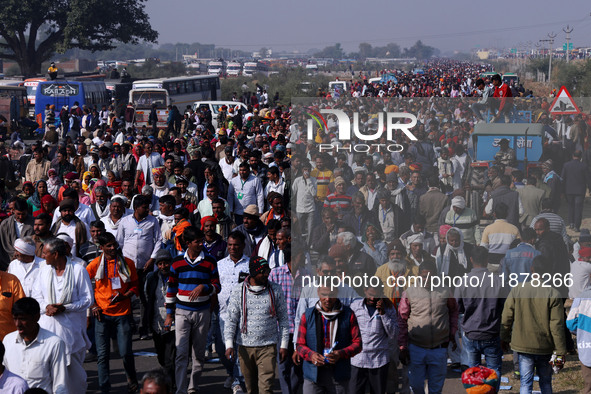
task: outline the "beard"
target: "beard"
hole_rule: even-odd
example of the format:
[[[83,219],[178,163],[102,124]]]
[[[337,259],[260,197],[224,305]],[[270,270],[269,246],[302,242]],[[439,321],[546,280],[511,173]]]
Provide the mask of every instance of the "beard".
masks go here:
[[[393,259],[395,260],[390,260],[388,263],[388,267],[392,273],[404,273],[406,270],[406,264],[404,261],[397,259]]]

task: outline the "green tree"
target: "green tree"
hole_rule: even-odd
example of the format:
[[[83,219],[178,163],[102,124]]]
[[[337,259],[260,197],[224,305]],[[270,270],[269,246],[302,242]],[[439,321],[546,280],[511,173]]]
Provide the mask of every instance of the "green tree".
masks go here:
[[[405,49],[404,53],[405,57],[414,57],[420,60],[427,59],[434,55],[436,51],[436,49],[430,46],[424,45],[420,39],[411,47]]]
[[[342,59],[344,56],[344,52],[342,48],[340,43],[338,43],[333,46],[330,46],[326,47],[321,51],[313,55],[316,57],[321,58],[325,58]]]
[[[16,61],[25,76],[40,74],[42,63],[50,58],[56,51],[63,52],[71,48],[87,49],[92,51],[112,49],[118,42],[136,44],[142,41],[155,42],[159,34],[150,25],[148,16],[145,12],[144,0],[4,0],[0,9],[0,37],[4,38],[0,45],[0,57]]]

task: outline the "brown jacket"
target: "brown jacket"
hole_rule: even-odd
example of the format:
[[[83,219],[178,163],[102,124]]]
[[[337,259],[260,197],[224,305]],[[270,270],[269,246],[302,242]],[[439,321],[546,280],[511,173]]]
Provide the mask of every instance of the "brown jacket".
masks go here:
[[[35,159],[30,160],[27,166],[25,174],[25,180],[33,183],[41,179],[48,180],[48,172],[51,167],[51,163],[44,158],[41,163],[37,163]]]

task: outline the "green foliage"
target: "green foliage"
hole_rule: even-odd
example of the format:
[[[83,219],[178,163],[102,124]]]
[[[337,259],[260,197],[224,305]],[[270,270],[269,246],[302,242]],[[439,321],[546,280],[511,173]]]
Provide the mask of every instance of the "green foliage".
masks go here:
[[[315,96],[318,88],[324,91],[328,89],[328,82],[332,79],[323,75],[312,76],[308,76],[304,69],[283,69],[279,73],[268,76],[258,74],[251,78],[244,77],[226,78],[221,80],[222,100],[230,100],[234,91],[240,96],[242,93],[242,86],[245,81],[248,86],[248,91],[252,92],[256,91],[256,84],[266,89],[271,100],[278,91],[281,104],[289,104],[292,97],[308,97]],[[300,90],[302,82],[310,82],[311,92],[305,93]]]
[[[0,42],[0,57],[17,61],[24,75],[39,74],[42,62],[49,59],[56,51],[63,52],[71,48],[87,49],[93,51],[114,48],[117,42],[137,44],[142,41],[155,42],[159,34],[150,25],[148,16],[144,10],[146,0],[132,0],[126,1],[113,0],[4,0],[0,9],[0,35],[6,42]]]
[[[399,46],[394,43],[390,43],[385,46],[381,47],[372,47],[372,45],[368,43],[361,43],[359,46],[359,52],[349,54],[348,56],[355,59],[378,58],[396,58],[400,57],[401,52]]]
[[[157,63],[152,60],[150,60],[142,64],[133,65],[127,66],[127,71],[133,78],[144,79],[160,78],[182,76],[187,75],[187,70],[184,64],[179,62],[161,63]]]
[[[322,51],[315,53],[314,56],[318,58],[326,58],[341,59],[345,57],[344,55],[345,55],[340,43],[337,43],[333,46],[329,46],[325,47]]]
[[[553,87],[558,88],[561,86],[565,86],[573,96],[580,96],[587,97],[591,96],[591,61],[588,60],[583,62],[572,62],[568,64],[564,61],[553,61],[552,82]]]
[[[423,44],[421,40],[418,40],[413,46],[409,48],[405,48],[403,54],[404,57],[414,57],[418,59],[418,60],[422,60],[427,59],[438,53],[438,51],[436,48],[429,46]]]
[[[544,58],[538,58],[530,59],[528,62],[527,67],[527,71],[534,73],[538,72],[538,71],[546,73],[548,73],[549,60],[550,59],[546,57]]]

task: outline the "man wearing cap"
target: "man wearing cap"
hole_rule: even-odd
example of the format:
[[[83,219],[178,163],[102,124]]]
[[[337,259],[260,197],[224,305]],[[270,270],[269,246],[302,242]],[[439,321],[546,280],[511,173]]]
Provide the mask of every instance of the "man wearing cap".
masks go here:
[[[228,192],[228,202],[230,207],[230,211],[234,213],[235,221],[238,224],[242,223],[242,217],[245,213],[245,208],[251,205],[256,205],[259,213],[264,211],[264,191],[261,182],[259,178],[251,174],[249,163],[242,162],[239,167],[239,176],[232,178],[229,185]]]
[[[444,223],[453,227],[459,228],[462,232],[464,237],[464,242],[473,245],[479,245],[481,238],[481,236],[478,217],[472,208],[466,206],[465,198],[461,196],[455,196],[451,202],[451,207],[445,216]]]
[[[60,233],[66,233],[74,240],[74,244],[72,252],[75,255],[79,257],[77,252],[79,247],[87,242],[91,238],[89,230],[91,226],[87,226],[75,215],[76,209],[74,200],[66,197],[60,204],[59,211],[60,215],[52,226],[51,231],[54,235]]]
[[[73,204],[75,212],[74,213],[77,218],[82,221],[84,225],[88,228],[90,228],[90,224],[95,220],[97,220],[92,210],[88,205],[80,203],[79,200],[78,192],[72,188],[67,187],[63,192],[63,197],[62,202],[65,200],[70,200],[70,203]],[[58,221],[61,216],[60,210],[56,210],[53,215],[52,224],[53,226]]]
[[[350,210],[352,206],[352,197],[345,194],[345,190],[346,184],[345,179],[339,176],[335,178],[334,184],[335,188],[335,192],[328,194],[324,203],[324,208],[328,208],[332,210],[340,216],[338,217],[342,217],[344,213]]]
[[[270,268],[266,259],[257,256],[250,259],[249,266],[249,275],[243,282],[232,289],[228,305],[228,320],[224,330],[224,336],[226,348],[225,356],[229,359],[233,359],[236,355],[233,339],[236,335],[236,343],[238,347],[238,356],[248,392],[271,393],[277,362],[277,346],[279,342],[280,361],[284,361],[288,354],[287,349],[289,338],[289,324],[285,297],[280,285],[269,281]]]
[[[217,262],[226,255],[226,251],[227,245],[221,235],[216,232],[217,219],[213,216],[206,216],[200,219],[201,229],[204,233],[204,244],[203,242],[204,249],[207,253],[214,257]]]
[[[35,253],[36,246],[32,238],[28,236],[16,240],[14,245],[15,249],[14,255],[14,259],[10,264],[7,270],[7,272],[16,276],[19,280],[22,286],[25,296],[30,297],[32,294],[33,285],[34,287],[38,278],[40,265],[44,264],[44,260],[36,256]]]
[[[44,153],[43,149],[39,147],[33,153],[33,160],[29,161],[25,173],[25,180],[27,181],[34,182],[40,179],[47,180],[48,178],[48,172],[51,167],[50,161],[44,158]]]
[[[542,209],[542,201],[545,194],[543,190],[537,187],[538,181],[535,176],[530,175],[527,179],[527,183],[524,187],[517,190],[523,205],[523,213],[520,218],[520,222],[525,226],[530,226],[532,219],[540,213]]]
[[[13,214],[9,217],[0,223],[0,270],[6,270],[10,262],[14,257],[14,244],[16,240],[21,237],[33,235],[33,231],[34,221],[31,215],[29,215],[29,208],[25,200],[18,198],[14,202]]]
[[[137,273],[133,261],[123,256],[115,237],[110,233],[104,233],[98,239],[102,254],[89,263],[86,269],[90,277],[94,279],[94,304],[91,308],[92,315],[95,320],[95,334],[98,357],[97,361],[99,380],[99,386],[102,391],[108,392],[111,387],[109,366],[111,337],[115,334],[118,342],[119,353],[122,358],[129,389],[137,388],[137,379],[134,358],[132,350],[132,312],[131,297],[139,294]]]
[[[173,330],[165,330],[164,323],[166,316],[166,312],[165,301],[172,258],[168,250],[160,249],[156,255],[155,264],[159,270],[148,273],[146,279],[145,290],[147,302],[146,312],[147,316],[147,320],[153,339],[159,363],[165,370],[170,377],[174,376],[175,370],[175,355],[176,351],[175,342],[175,334]]]
[[[116,176],[118,176],[116,170],[112,164],[113,159],[111,153],[111,148],[105,142],[99,149],[99,156],[98,165],[102,175],[106,177],[109,171],[114,171]]]
[[[257,205],[251,204],[244,209],[243,216],[243,221],[241,225],[237,226],[235,230],[244,234],[246,238],[246,244],[244,253],[249,257],[255,249],[257,244],[268,234],[265,226],[260,220],[260,213]]]
[[[515,150],[509,147],[509,139],[504,138],[499,141],[500,150],[496,153],[494,157],[496,164],[502,164],[508,167],[516,167],[516,155]]]

